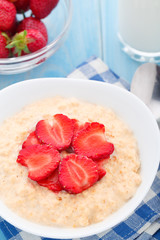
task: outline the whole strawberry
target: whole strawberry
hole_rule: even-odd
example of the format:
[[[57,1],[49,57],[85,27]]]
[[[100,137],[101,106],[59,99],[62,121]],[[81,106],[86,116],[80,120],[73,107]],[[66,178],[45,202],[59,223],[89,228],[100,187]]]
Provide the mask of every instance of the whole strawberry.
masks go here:
[[[14,23],[11,29],[4,32],[6,32],[10,38],[16,34],[18,25],[18,21],[17,18],[16,18]]]
[[[9,56],[9,49],[6,48],[7,42],[7,35],[4,33],[0,32],[0,58],[8,58]]]
[[[28,29],[30,30],[25,30],[21,32],[16,34],[13,38],[10,44],[7,45],[7,48],[12,49],[12,52],[14,56],[20,56],[35,52],[36,51],[46,46],[46,40],[42,34],[41,33],[41,32],[35,29]]]
[[[33,14],[34,14],[36,18],[41,19],[47,17],[50,13],[56,6],[58,4],[59,0],[30,0],[30,9],[31,9]]]
[[[0,0],[0,29],[1,31],[5,31],[12,30],[10,29],[14,26],[16,17],[16,9],[13,3],[6,0]]]
[[[9,0],[9,1],[14,3],[15,7],[16,5],[17,12],[22,13],[28,10],[29,8],[30,0]]]
[[[48,43],[48,35],[46,27],[44,23],[40,20],[33,17],[28,17],[21,21],[17,29],[17,32],[19,32],[30,29],[35,29],[40,31],[45,38]]]

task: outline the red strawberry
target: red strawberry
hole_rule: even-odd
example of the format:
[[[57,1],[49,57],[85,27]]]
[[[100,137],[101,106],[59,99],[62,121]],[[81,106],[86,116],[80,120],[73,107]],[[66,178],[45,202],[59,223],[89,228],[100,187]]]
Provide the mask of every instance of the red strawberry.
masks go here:
[[[46,120],[42,120],[37,123],[36,128],[36,134],[40,142],[45,143],[51,145],[55,148],[59,150],[67,149],[66,148],[70,145],[73,134],[73,123],[71,119],[70,119],[66,116],[62,114],[57,114],[53,116],[53,120],[52,125]]]
[[[14,23],[11,29],[7,31],[4,32],[7,33],[9,37],[11,37],[15,35],[17,31],[18,22],[17,18],[16,18]]]
[[[105,133],[105,129],[104,125],[96,122],[92,122],[87,128],[79,132],[76,136],[73,142],[73,147],[76,154],[78,154],[86,156],[95,160],[97,159],[109,157],[109,156],[114,150],[114,145],[106,140]]]
[[[23,142],[22,147],[23,148],[25,148],[32,145],[39,144],[41,143],[39,142],[35,133],[35,131],[34,131],[30,133],[25,141]]]
[[[62,190],[63,189],[59,181],[59,174],[58,167],[49,177],[43,180],[39,181],[38,182],[39,185],[46,187],[50,190],[55,191],[53,192],[58,192]]]
[[[31,145],[33,146],[28,146],[28,147],[21,150],[20,151],[17,160],[17,162],[24,166],[27,166],[28,168],[28,177],[33,180],[35,181],[39,181],[44,179],[46,178],[58,167],[60,159],[60,155],[58,151],[57,151],[51,147],[46,145]]]
[[[72,119],[73,124],[74,128],[73,131],[73,135],[72,139],[71,144],[68,149],[65,150],[69,153],[74,153],[73,146],[72,148],[72,144],[74,140],[74,139],[78,132],[87,127],[90,123],[89,122],[83,123],[82,123],[76,119]]]
[[[88,127],[90,124],[89,122],[82,123],[76,119],[72,119],[72,120],[74,124],[74,128],[73,139],[73,141],[78,132]]]
[[[85,190],[92,186],[95,182],[96,183],[99,177],[98,172],[97,166],[94,161],[84,156],[77,155],[73,154],[71,154],[61,160],[59,167],[59,180],[63,188],[64,189],[68,192],[74,194],[80,193]]]
[[[22,13],[28,10],[29,8],[30,0],[10,0],[8,1],[13,2],[16,8],[17,12]]]
[[[48,39],[48,35],[46,27],[44,23],[40,20],[33,17],[29,17],[27,18],[26,18],[22,21],[20,23],[17,29],[17,32],[19,32],[30,29],[34,29],[39,30],[44,37],[45,37],[47,43]]]
[[[95,162],[97,166],[99,175],[99,179],[97,180],[99,180],[105,176],[106,174],[106,170],[104,168],[104,164],[109,160],[107,159],[102,159],[95,161]]]
[[[22,32],[16,34],[13,38],[10,44],[7,45],[7,49],[8,48],[12,49],[14,57],[15,56],[19,56],[26,55],[26,54],[34,52],[42,48],[47,44],[46,40],[42,34],[41,33],[41,32],[35,29],[29,29]]]
[[[13,26],[15,22],[16,16],[16,9],[13,3],[10,2],[6,0],[0,0],[0,30],[2,31],[6,31],[10,30]]]
[[[37,18],[41,19],[47,17],[50,13],[56,6],[58,4],[59,0],[42,0],[44,1],[40,0],[30,0],[30,8],[32,11],[32,12],[35,16]]]
[[[0,32],[0,58],[8,58],[9,56],[9,51],[6,47],[7,43],[7,38],[8,36],[4,33]]]
[[[102,179],[106,174],[106,173],[105,169],[101,168],[98,168],[98,172],[99,176],[98,181]]]

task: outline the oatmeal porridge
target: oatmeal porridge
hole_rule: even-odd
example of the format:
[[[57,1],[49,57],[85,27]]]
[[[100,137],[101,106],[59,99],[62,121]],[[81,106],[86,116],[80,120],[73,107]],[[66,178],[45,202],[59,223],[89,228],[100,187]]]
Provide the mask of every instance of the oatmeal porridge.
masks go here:
[[[5,121],[0,127],[0,174],[1,178],[0,185],[0,199],[10,208],[19,215],[31,221],[42,224],[52,226],[64,226],[77,227],[86,226],[103,220],[110,214],[117,210],[134,195],[141,182],[140,172],[140,162],[137,142],[132,132],[128,127],[112,110],[93,104],[80,101],[74,98],[63,98],[58,96],[53,98],[41,100],[25,107],[18,113]],[[29,132],[34,131],[35,125],[42,119],[47,119],[56,114],[64,114],[71,119],[77,119],[81,122],[99,122],[105,126],[105,133],[107,141],[114,145],[114,150],[103,166],[106,172],[105,176],[98,181],[89,188],[78,194],[71,194],[63,190],[58,192],[54,192],[45,187],[41,186],[35,181],[28,178],[28,172],[26,167],[19,164],[16,160],[23,143],[27,137]],[[63,151],[63,155],[67,154]]]

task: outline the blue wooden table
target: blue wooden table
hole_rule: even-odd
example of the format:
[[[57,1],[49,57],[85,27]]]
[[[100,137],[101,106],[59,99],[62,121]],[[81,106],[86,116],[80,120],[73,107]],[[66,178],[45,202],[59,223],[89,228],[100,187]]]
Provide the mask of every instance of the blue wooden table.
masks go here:
[[[13,75],[5,76],[7,75],[0,75],[0,89],[1,89],[11,84],[19,81],[33,78],[46,77],[64,77],[68,75],[76,66],[80,64],[88,58],[93,55],[101,58],[114,72],[125,79],[130,82],[135,71],[140,64],[130,59],[126,54],[122,52],[117,36],[117,6],[118,0],[73,0],[73,14],[72,21],[67,39],[61,48],[49,59],[38,67],[32,70],[25,73]]]

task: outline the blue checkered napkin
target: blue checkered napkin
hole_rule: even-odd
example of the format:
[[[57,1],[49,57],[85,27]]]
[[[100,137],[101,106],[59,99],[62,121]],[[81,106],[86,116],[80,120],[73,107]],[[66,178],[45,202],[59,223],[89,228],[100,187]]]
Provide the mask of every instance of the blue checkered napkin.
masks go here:
[[[130,217],[123,222],[106,232],[83,239],[84,240],[134,240],[132,239],[141,240],[160,240],[160,166],[152,186],[149,192],[143,201],[140,205]],[[110,70],[108,68],[99,58],[93,57],[88,60],[77,67],[78,68],[67,77],[79,78],[90,79],[107,82],[123,87],[129,90],[130,86],[127,82],[120,78]],[[14,227],[5,221],[0,217],[0,240],[49,240],[49,239],[29,234]]]

